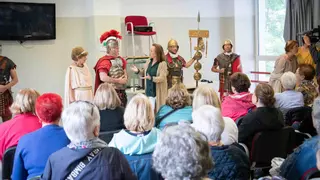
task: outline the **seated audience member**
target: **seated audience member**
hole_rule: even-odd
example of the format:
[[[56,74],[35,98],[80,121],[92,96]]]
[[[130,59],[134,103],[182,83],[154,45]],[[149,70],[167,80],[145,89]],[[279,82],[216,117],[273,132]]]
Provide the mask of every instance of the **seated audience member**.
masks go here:
[[[297,82],[297,86],[296,91],[301,92],[303,96],[305,106],[312,106],[314,100],[318,95],[314,81],[315,74],[315,70],[313,66],[309,64],[301,64],[297,70],[296,73]]]
[[[77,101],[69,105],[69,107],[63,111],[62,119],[66,133],[71,142],[68,146],[61,149],[50,156],[47,162],[42,178],[46,180],[71,179],[102,179],[107,180],[120,179],[127,180],[136,179],[129,166],[125,158],[117,148],[108,147],[106,143],[98,138],[100,127],[100,117],[98,108],[92,103],[84,101]]]
[[[11,113],[15,116],[10,120],[0,124],[0,162],[4,153],[7,149],[18,144],[19,139],[24,135],[28,133],[32,132],[40,128],[41,128],[41,124],[38,118],[35,114],[35,105],[36,99],[40,96],[38,92],[32,89],[24,89],[19,91],[13,103],[10,108]]]
[[[95,95],[94,100],[94,104],[99,108],[100,116],[100,132],[113,131],[117,130],[124,129],[124,121],[123,119],[124,109],[125,108],[121,107],[121,102],[114,88],[110,84],[106,83],[102,83],[98,88]]]
[[[215,164],[215,166],[209,173],[209,177],[212,179],[231,179],[246,180],[250,179],[250,166],[249,159],[245,152],[239,148],[233,145],[224,145],[221,141],[221,135],[224,129],[224,122],[221,115],[220,109],[214,107],[210,105],[204,105],[199,108],[192,113],[193,121],[192,126],[198,131],[206,135],[211,150],[211,154]]]
[[[211,157],[210,150],[205,136],[200,133],[196,131],[189,125],[185,123],[181,123],[181,124],[165,128],[152,156],[153,156],[153,166],[155,170],[161,173],[162,177],[167,180],[202,180],[206,179],[208,173],[213,167],[213,161]]]
[[[281,78],[281,83],[283,87],[284,91],[281,93],[276,93],[275,96],[276,101],[275,103],[275,107],[279,108],[283,115],[284,116],[285,116],[287,111],[290,109],[304,106],[304,101],[302,93],[300,92],[295,91],[296,83],[297,82],[295,74],[291,72],[287,72],[283,74]]]
[[[205,85],[201,86],[200,86],[194,91],[193,96],[193,102],[192,107],[193,105],[193,111],[197,110],[197,109],[203,105],[211,105],[217,108],[221,109],[221,106],[220,101],[217,94],[212,87]],[[239,142],[238,141],[238,130],[237,126],[233,120],[231,118],[227,117],[223,117],[224,123],[225,123],[225,127],[223,132],[221,136],[221,141],[223,144],[228,145]]]
[[[42,128],[39,129],[31,133],[25,135],[20,139],[16,150],[12,175],[12,179],[15,180],[28,179],[36,177],[42,174],[48,159],[51,154],[71,143],[67,137],[63,128],[59,126],[59,123],[63,106],[61,97],[59,95],[51,93],[47,93],[38,97],[35,108],[38,117],[42,124]]]
[[[258,84],[256,88],[252,97],[252,102],[258,107],[253,111],[244,116],[242,122],[239,127],[239,142],[246,144],[250,151],[252,141],[255,134],[259,132],[271,130],[281,130],[284,126],[284,121],[282,113],[278,109],[273,106],[275,101],[273,88],[269,84],[264,83]]]
[[[192,121],[192,116],[191,118],[192,110],[191,101],[190,96],[187,90],[183,84],[179,83],[180,84],[176,84],[171,88],[170,88],[168,92],[168,96],[166,100],[166,105],[163,105],[159,110],[156,116],[156,125],[159,129],[163,129],[167,124],[173,123],[177,123],[180,121]]]
[[[222,115],[225,117],[229,117],[235,121],[239,118],[242,117],[255,108],[255,106],[252,102],[252,93],[248,92],[251,84],[249,79],[247,75],[243,73],[235,73],[230,77],[231,85],[232,90],[234,94],[232,94],[226,97],[222,103]]]
[[[156,177],[149,177],[153,174],[151,164],[151,155],[158,141],[161,131],[154,127],[154,114],[152,106],[148,98],[144,95],[138,94],[131,99],[126,108],[124,115],[124,123],[127,130],[122,130],[118,133],[114,134],[109,146],[118,148],[121,152],[127,156],[138,156],[142,157],[135,160],[131,158],[127,158],[132,169],[139,179],[156,179]],[[146,155],[149,154],[149,156]]]
[[[280,168],[280,175],[287,179],[293,180],[297,179],[303,179],[305,172],[306,172],[310,169],[318,167],[317,166],[317,161],[315,157],[319,148],[318,144],[319,142],[319,138],[320,137],[316,136],[306,141],[301,145],[289,156],[287,158],[283,163]],[[318,98],[314,100],[313,109],[313,122],[314,126],[319,133],[320,131],[320,99],[318,96]]]

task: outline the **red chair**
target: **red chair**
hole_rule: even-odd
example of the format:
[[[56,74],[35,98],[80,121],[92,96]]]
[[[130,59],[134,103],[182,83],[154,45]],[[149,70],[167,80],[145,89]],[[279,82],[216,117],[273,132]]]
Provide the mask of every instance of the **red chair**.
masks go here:
[[[128,35],[131,35],[132,41],[133,53],[135,57],[135,46],[134,37],[135,35],[144,36],[149,36],[149,49],[151,45],[151,39],[154,44],[154,40],[153,37],[155,34],[157,40],[156,32],[154,29],[154,23],[150,22],[149,24],[147,18],[144,16],[126,16],[125,19],[125,28]],[[138,26],[151,27],[152,27],[152,31],[145,32],[135,31],[135,27],[140,27]]]

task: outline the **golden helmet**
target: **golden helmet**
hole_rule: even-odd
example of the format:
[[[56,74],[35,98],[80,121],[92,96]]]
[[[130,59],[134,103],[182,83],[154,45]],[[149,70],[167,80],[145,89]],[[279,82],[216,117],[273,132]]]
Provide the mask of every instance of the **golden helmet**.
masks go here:
[[[223,50],[224,49],[224,45],[229,45],[227,44],[231,45],[231,49],[233,46],[233,44],[231,40],[230,39],[226,39],[228,40],[225,40],[222,46]]]
[[[174,46],[175,46],[179,47],[178,42],[176,40],[172,39],[170,40],[169,40],[167,48]]]

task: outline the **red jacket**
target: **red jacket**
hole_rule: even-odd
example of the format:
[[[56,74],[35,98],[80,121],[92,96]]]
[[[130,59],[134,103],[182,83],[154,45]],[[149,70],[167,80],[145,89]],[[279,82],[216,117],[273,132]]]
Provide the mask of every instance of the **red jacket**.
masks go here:
[[[42,127],[42,125],[39,121],[38,117],[30,113],[27,113],[23,114],[19,114],[13,117],[12,119],[0,124],[0,160],[2,160],[3,155],[6,149],[7,149],[18,144],[19,139],[24,135],[28,133],[32,132]]]
[[[241,92],[243,93],[228,95],[230,96],[225,97],[224,101],[222,103],[222,115],[225,117],[229,117],[233,119],[235,121],[239,118],[246,115],[250,109],[252,110],[256,108],[256,107],[252,102],[252,94],[247,92]]]

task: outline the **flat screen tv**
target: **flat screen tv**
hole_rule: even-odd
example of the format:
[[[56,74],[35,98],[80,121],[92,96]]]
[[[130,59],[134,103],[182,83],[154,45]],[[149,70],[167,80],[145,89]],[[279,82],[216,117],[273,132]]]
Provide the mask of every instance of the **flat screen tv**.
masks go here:
[[[20,41],[33,40],[45,40],[56,39],[56,25],[55,4],[33,3],[4,2],[0,2],[0,40],[16,40]]]

